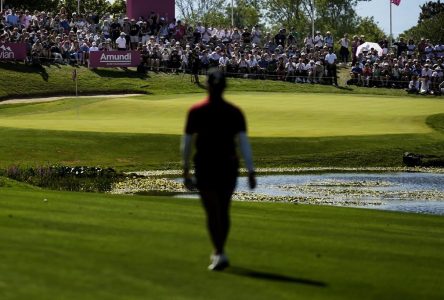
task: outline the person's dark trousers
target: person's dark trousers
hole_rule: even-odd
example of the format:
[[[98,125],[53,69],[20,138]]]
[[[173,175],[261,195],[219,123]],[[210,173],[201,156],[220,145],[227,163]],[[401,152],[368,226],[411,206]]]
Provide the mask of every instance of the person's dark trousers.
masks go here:
[[[332,84],[338,85],[337,82],[337,69],[336,64],[330,64],[327,66],[328,76],[330,80],[331,80]]]

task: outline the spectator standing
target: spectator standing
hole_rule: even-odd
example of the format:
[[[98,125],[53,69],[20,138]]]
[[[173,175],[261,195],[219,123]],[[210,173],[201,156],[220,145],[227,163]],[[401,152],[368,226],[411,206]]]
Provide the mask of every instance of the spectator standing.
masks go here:
[[[328,77],[331,79],[333,85],[335,86],[339,85],[337,83],[337,65],[336,67],[337,57],[335,53],[333,53],[333,48],[329,48],[328,53],[325,57],[325,60],[327,64]]]
[[[139,24],[136,23],[135,19],[131,19],[130,24],[129,30],[130,40],[130,48],[131,50],[135,50],[137,47],[140,40],[139,33],[140,35],[140,28]]]
[[[324,45],[324,40],[323,36],[322,36],[320,31],[316,31],[316,35],[314,37],[314,46],[319,48],[319,49],[323,47]]]
[[[397,57],[400,57],[402,53],[407,51],[408,49],[407,44],[405,42],[403,37],[400,37],[399,41],[394,43],[397,47]]]
[[[13,27],[15,27],[17,26],[19,21],[19,17],[16,15],[14,10],[11,10],[9,14],[8,14],[6,18],[7,24]]]
[[[430,89],[430,85],[433,72],[430,68],[429,64],[425,64],[421,74],[421,83],[420,92],[421,94],[425,94],[429,93]]]
[[[343,63],[346,64],[348,63],[349,53],[350,40],[348,38],[348,34],[344,34],[344,37],[339,40],[341,41],[337,42],[341,45],[340,52],[341,58]]]
[[[304,38],[305,51],[307,51],[309,53],[314,47],[314,41],[312,36],[308,33],[305,39]]]
[[[219,68],[221,72],[226,73],[227,71],[227,67],[229,62],[229,58],[227,56],[226,52],[223,52],[222,55],[219,60]]]
[[[261,43],[261,37],[262,35],[260,29],[258,25],[255,25],[251,33],[252,38],[252,42],[253,44],[262,46]]]
[[[275,35],[274,40],[276,46],[280,46],[284,47],[286,43],[286,32],[285,28],[281,28],[279,31],[279,33]]]
[[[324,38],[324,46],[327,46],[329,48],[333,48],[334,43],[333,36],[332,36],[330,31],[328,31],[327,30],[326,35]]]

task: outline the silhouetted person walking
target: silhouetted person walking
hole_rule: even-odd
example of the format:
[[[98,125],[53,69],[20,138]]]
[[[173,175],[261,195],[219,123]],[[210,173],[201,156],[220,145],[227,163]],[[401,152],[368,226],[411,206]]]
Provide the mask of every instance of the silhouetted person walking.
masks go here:
[[[184,182],[188,189],[192,189],[193,185],[190,174],[190,161],[193,135],[196,139],[195,143],[196,151],[194,158],[196,184],[206,213],[208,229],[214,249],[211,259],[210,270],[224,270],[229,264],[224,248],[229,231],[230,223],[229,211],[232,195],[235,189],[238,175],[239,160],[236,153],[236,142],[238,142],[249,176],[249,186],[253,189],[256,185],[251,149],[246,132],[246,123],[243,114],[238,108],[224,100],[222,96],[226,86],[226,82],[224,74],[218,70],[211,70],[207,78],[209,98],[195,105],[190,109],[186,123],[185,133],[182,143],[183,169]]]

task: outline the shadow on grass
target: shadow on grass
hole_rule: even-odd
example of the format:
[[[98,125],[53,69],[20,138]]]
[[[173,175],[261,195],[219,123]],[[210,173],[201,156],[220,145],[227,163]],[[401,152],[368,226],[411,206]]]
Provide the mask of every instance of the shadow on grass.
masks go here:
[[[28,65],[23,63],[17,62],[7,62],[5,63],[0,63],[0,69],[3,69],[11,71],[26,73],[32,73],[32,72],[40,74],[42,78],[44,81],[48,81],[49,77],[49,75],[46,70],[42,65],[38,64],[32,65]]]
[[[119,69],[91,69],[91,71],[101,77],[112,78],[136,78],[145,79],[150,78],[148,74],[141,73],[136,70],[132,70],[127,68],[121,68]]]
[[[326,287],[327,285],[326,283],[319,281],[309,279],[299,278],[283,275],[271,273],[252,270],[247,268],[233,266],[225,270],[226,273],[241,276],[248,277],[256,279],[272,281],[283,282],[295,284],[302,284],[319,287]]]

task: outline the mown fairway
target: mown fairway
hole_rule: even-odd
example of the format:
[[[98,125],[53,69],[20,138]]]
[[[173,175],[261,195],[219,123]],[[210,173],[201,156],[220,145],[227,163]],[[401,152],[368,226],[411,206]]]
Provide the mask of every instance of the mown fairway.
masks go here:
[[[228,247],[233,267],[222,273],[210,273],[206,269],[211,248],[204,227],[203,213],[198,201],[156,197],[117,196],[47,191],[14,184],[0,179],[0,299],[238,299],[440,299],[444,292],[442,281],[444,274],[444,221],[443,217],[392,213],[367,210],[266,203],[235,203],[233,209],[233,227]]]
[[[401,166],[403,151],[444,156],[444,136],[442,132],[443,123],[444,101],[434,98],[422,98],[326,94],[250,93],[228,93],[226,98],[241,107],[247,115],[257,165],[265,167],[300,166]],[[13,105],[0,105],[0,150],[3,154],[0,160],[0,167],[7,167],[14,164],[28,165],[57,164],[115,167],[128,170],[179,168],[179,143],[187,110],[194,103],[204,98],[204,94],[187,94],[183,95],[159,95],[139,96],[128,98],[70,99],[49,103]]]
[[[255,93],[245,93],[241,94],[227,94],[227,99],[241,107],[245,112],[249,120],[251,136],[256,137],[317,137],[429,133],[433,130],[424,123],[427,117],[438,112],[444,112],[444,101],[434,99],[430,100],[394,97],[321,94]],[[182,134],[186,113],[190,106],[204,97],[204,95],[141,96],[128,98],[80,99],[74,99],[50,103],[4,108],[0,110],[0,126],[31,129],[100,132],[158,134]]]

